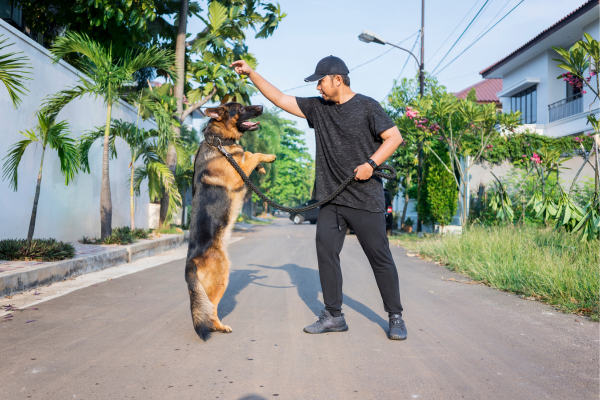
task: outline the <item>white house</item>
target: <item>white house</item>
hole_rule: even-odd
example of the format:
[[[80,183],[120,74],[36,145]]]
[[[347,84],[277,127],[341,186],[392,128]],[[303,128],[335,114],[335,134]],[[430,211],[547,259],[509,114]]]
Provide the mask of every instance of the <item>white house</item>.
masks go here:
[[[503,89],[496,93],[502,104],[503,111],[521,111],[523,115],[523,129],[533,130],[542,135],[557,137],[582,134],[593,130],[587,122],[587,116],[591,114],[599,115],[599,101],[594,101],[594,95],[590,89],[585,93],[573,88],[562,79],[556,79],[566,71],[556,66],[560,62],[553,60],[562,58],[551,47],[562,47],[568,49],[578,41],[584,38],[583,34],[587,33],[597,40],[600,40],[600,0],[590,0],[527,42],[505,57],[480,72],[483,78],[488,79],[498,78],[503,80]],[[508,173],[511,168],[509,162],[499,166],[477,165],[473,167],[471,177],[471,188],[476,188],[481,183],[486,184],[493,179],[489,171],[502,175]],[[575,157],[565,163],[561,179],[567,182],[571,181],[584,160],[579,157]],[[582,177],[592,176],[594,170],[587,164],[582,173]]]
[[[600,39],[599,23],[600,7],[598,0],[590,0],[565,17],[524,44],[507,56],[480,72],[484,79],[497,78],[503,79],[503,89],[496,95],[501,99],[503,111],[520,110],[523,114],[523,122],[527,128],[535,129],[540,134],[556,137],[579,134],[590,130],[590,125],[586,126],[586,117],[590,112],[598,114],[599,106],[598,101],[592,103],[594,95],[589,89],[585,94],[572,88],[568,83],[557,77],[567,71],[557,67],[558,62],[553,60],[562,58],[551,47],[569,48],[583,38],[583,33],[589,33],[596,41]]]

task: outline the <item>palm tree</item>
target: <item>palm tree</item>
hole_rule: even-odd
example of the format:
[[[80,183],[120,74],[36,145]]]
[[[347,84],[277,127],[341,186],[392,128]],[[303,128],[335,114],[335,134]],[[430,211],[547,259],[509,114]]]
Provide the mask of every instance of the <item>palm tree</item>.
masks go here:
[[[137,182],[137,192],[135,178],[137,172],[135,163],[142,158],[144,165],[142,169],[150,171],[151,183],[160,188],[159,190],[164,189],[174,207],[180,206],[181,200],[172,172],[162,163],[157,153],[157,146],[160,136],[159,132],[155,130],[148,131],[138,127],[132,123],[119,120],[114,120],[110,129],[109,146],[110,159],[117,158],[117,153],[115,141],[118,136],[128,144],[130,152],[130,161],[129,168],[131,169],[130,178],[130,229],[135,229],[134,215],[135,211],[134,192],[139,196],[139,186],[141,182]],[[89,152],[93,143],[104,136],[106,128],[102,126],[93,131],[84,133],[79,140],[79,150],[83,169],[89,171]],[[170,209],[170,216],[174,210]]]
[[[14,109],[17,109],[21,102],[19,95],[20,94],[24,95],[24,92],[29,90],[23,85],[23,80],[32,79],[21,74],[27,74],[31,73],[22,69],[26,68],[32,68],[22,61],[29,59],[26,57],[14,57],[15,55],[23,53],[14,53],[0,54],[0,80],[5,86],[11,99]],[[14,43],[3,45],[8,39],[1,40],[4,35],[0,35],[0,51],[14,44]]]
[[[172,52],[168,50],[162,50],[156,47],[146,48],[140,48],[136,51],[128,51],[121,57],[113,56],[112,47],[107,48],[92,40],[85,33],[67,32],[63,37],[57,38],[51,49],[56,63],[67,54],[74,53],[78,54],[75,65],[85,76],[74,87],[60,92],[46,99],[43,110],[47,113],[55,116],[67,104],[76,98],[88,95],[100,96],[106,105],[107,112],[104,136],[100,208],[101,214],[101,239],[110,236],[112,229],[112,206],[109,175],[109,141],[111,122],[111,113],[113,105],[117,105],[126,87],[130,87],[134,84],[133,74],[142,68],[151,67],[169,70],[174,62],[174,57]]]
[[[74,179],[79,167],[79,162],[78,153],[74,140],[67,136],[69,134],[67,121],[63,121],[56,123],[54,119],[38,112],[37,114],[38,124],[34,130],[30,130],[20,133],[27,138],[13,145],[8,154],[3,158],[6,160],[3,166],[3,180],[9,178],[9,186],[15,191],[17,191],[18,178],[18,168],[25,150],[30,144],[39,143],[42,147],[42,152],[40,166],[37,181],[32,213],[28,233],[28,242],[31,242],[33,237],[37,213],[38,202],[40,193],[42,173],[45,151],[47,146],[57,151],[60,162],[62,174],[65,176],[65,184]]]

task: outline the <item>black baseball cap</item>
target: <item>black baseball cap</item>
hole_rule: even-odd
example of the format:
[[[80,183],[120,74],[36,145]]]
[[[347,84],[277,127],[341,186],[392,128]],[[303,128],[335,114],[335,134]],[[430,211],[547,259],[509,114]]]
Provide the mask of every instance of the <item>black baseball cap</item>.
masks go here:
[[[319,80],[323,78],[328,75],[347,75],[349,71],[344,61],[337,57],[331,55],[320,60],[317,65],[314,74],[304,79],[306,83],[307,82],[314,82]]]

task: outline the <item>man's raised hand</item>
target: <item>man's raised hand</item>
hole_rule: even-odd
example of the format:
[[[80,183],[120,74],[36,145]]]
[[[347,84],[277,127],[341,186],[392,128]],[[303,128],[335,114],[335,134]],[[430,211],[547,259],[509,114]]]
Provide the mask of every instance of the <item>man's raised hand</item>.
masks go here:
[[[244,75],[249,76],[252,71],[253,71],[251,67],[247,64],[247,62],[243,60],[237,60],[239,61],[235,61],[229,66],[234,68],[235,72],[239,75]]]

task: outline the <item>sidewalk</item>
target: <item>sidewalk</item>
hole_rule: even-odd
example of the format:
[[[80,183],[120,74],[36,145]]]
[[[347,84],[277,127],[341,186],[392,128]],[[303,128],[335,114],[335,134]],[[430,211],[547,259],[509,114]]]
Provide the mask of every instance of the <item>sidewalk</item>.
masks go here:
[[[183,235],[177,234],[163,235],[159,238],[151,239],[142,239],[131,245],[86,245],[78,243],[74,244],[75,248],[75,257],[72,259],[54,262],[26,261],[0,261],[0,296],[6,296],[80,275],[127,263],[172,249],[183,245],[189,241],[189,233],[187,230]]]

